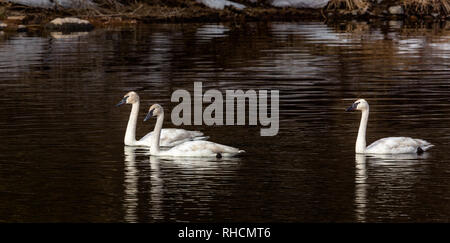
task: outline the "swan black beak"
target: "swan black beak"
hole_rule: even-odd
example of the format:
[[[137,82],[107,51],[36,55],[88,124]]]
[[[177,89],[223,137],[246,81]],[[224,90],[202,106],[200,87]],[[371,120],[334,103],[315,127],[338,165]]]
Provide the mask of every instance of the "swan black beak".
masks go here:
[[[355,103],[353,103],[352,106],[351,106],[346,109],[346,112],[350,112],[356,110],[357,106],[358,106],[359,102]]]
[[[153,111],[155,110],[151,109],[153,110],[150,110],[144,119],[144,121],[146,121],[152,117],[153,115]]]
[[[126,103],[126,99],[127,101],[128,96],[124,97],[118,104],[115,105],[118,107]]]

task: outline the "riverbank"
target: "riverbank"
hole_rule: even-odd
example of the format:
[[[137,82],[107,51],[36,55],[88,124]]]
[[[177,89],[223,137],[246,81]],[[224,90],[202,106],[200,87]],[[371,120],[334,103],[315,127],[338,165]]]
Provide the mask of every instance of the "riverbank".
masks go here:
[[[386,0],[379,2],[359,0],[331,0],[324,8],[311,9],[288,7],[279,8],[269,4],[265,1],[253,3],[244,0],[236,1],[241,4],[245,4],[245,8],[241,9],[231,6],[227,6],[222,9],[213,9],[193,0],[178,0],[158,1],[146,0],[148,1],[128,1],[133,3],[126,3],[127,1],[99,1],[95,8],[76,9],[58,8],[38,8],[0,1],[0,28],[13,31],[41,29],[54,18],[61,17],[76,17],[88,20],[95,26],[120,25],[133,25],[138,23],[183,22],[230,22],[238,24],[247,21],[295,21],[304,20],[335,21],[353,19],[403,19],[409,21],[422,21],[435,22],[450,18],[450,0],[431,0],[427,1],[411,0]],[[429,5],[423,4],[429,1]]]

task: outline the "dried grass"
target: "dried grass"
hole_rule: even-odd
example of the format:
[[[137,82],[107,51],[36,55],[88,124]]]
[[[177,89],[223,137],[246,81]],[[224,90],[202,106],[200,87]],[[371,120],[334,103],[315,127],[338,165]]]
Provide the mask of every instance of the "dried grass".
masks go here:
[[[344,9],[350,11],[357,10],[361,10],[359,11],[364,12],[369,8],[370,4],[367,0],[331,0],[328,4],[327,10],[328,9],[329,10]]]
[[[403,4],[405,8],[413,11],[419,14],[428,14],[432,12],[442,13],[446,14],[446,15],[450,13],[450,0],[403,0]]]

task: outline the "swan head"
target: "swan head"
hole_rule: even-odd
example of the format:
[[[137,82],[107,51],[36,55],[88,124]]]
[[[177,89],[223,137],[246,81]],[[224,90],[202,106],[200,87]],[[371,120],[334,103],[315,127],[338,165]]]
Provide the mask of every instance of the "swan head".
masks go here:
[[[146,121],[152,117],[154,116],[158,116],[164,112],[162,106],[158,104],[156,104],[152,105],[149,109],[149,111],[146,116],[144,120],[145,121]]]
[[[139,102],[139,97],[137,93],[133,91],[131,91],[124,95],[123,99],[115,106],[119,106],[125,104],[133,104]]]
[[[357,99],[350,107],[345,110],[348,112],[358,110],[364,111],[362,110],[367,110],[369,109],[369,105],[366,100],[362,99]]]

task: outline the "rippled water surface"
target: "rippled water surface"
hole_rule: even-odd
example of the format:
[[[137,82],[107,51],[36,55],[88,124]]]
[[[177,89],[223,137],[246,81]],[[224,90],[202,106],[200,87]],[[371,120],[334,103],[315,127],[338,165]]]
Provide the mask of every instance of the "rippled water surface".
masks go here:
[[[56,33],[0,35],[0,147],[0,221],[9,222],[448,222],[450,218],[450,79],[450,24],[405,27],[400,21],[371,24],[354,22],[343,24],[305,23],[251,23],[239,26],[224,24],[158,24],[118,30],[98,29],[89,33],[66,36]],[[136,90],[142,99],[137,131],[137,138],[153,129],[154,121],[143,123],[144,114],[150,104],[162,104],[168,114],[177,103],[170,102],[171,93],[178,89],[193,90],[194,81],[203,82],[203,89],[217,89],[223,92],[228,89],[275,89],[280,91],[280,130],[276,137],[260,137],[260,126],[182,126],[187,129],[204,131],[213,141],[245,149],[247,156],[230,159],[160,159],[148,156],[146,149],[123,147],[123,139],[131,106],[114,107],[127,91]],[[386,136],[408,136],[426,139],[436,145],[431,151],[422,155],[382,156],[355,156],[354,147],[360,117],[360,113],[344,113],[345,109],[358,97],[367,99],[371,106],[367,138],[369,143]],[[164,127],[175,127],[167,114]]]

